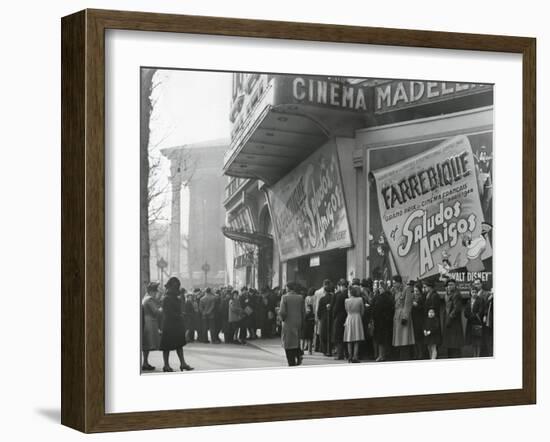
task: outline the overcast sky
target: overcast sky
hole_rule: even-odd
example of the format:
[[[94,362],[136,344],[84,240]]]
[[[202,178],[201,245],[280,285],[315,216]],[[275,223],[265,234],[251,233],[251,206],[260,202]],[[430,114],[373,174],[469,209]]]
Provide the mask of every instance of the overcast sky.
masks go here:
[[[176,70],[158,70],[153,80],[161,83],[153,94],[156,100],[151,123],[151,134],[150,153],[155,156],[159,155],[159,150],[163,148],[183,145],[203,141],[222,138],[230,138],[230,122],[228,118],[231,98],[231,73]],[[183,190],[182,195],[182,233],[186,233],[188,229],[188,194]],[[168,191],[166,195],[167,201],[164,217],[170,220],[170,195]],[[166,159],[162,165],[165,176],[169,177],[169,163]],[[165,186],[167,181],[160,184]]]

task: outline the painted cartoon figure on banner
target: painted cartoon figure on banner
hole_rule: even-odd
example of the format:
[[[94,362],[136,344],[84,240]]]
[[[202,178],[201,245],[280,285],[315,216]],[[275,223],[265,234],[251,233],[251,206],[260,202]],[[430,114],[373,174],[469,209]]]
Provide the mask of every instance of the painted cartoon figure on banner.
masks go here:
[[[370,257],[372,270],[372,278],[376,280],[387,280],[391,279],[392,275],[390,260],[391,259],[389,247],[383,232],[381,232],[375,241],[372,234],[369,234],[369,242],[371,245]]]
[[[482,208],[483,212],[491,216],[492,202],[492,164],[493,156],[488,151],[487,146],[481,145],[474,155],[475,165],[477,174],[478,186]]]

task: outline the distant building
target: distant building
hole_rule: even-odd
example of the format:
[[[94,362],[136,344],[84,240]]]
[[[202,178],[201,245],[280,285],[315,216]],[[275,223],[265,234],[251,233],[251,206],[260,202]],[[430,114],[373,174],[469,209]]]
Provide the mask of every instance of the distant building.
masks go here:
[[[225,185],[227,178],[222,175],[223,156],[229,145],[228,139],[203,141],[202,142],[162,149],[162,154],[171,161],[171,180],[172,195],[170,233],[169,274],[180,277],[185,288],[203,287],[205,282],[210,286],[219,286],[224,284],[226,279],[225,242],[221,229],[225,221],[225,214],[223,208],[223,198]],[[186,252],[187,262],[182,264],[182,239],[181,222],[182,216],[188,216],[187,248]],[[189,204],[188,212],[182,215],[181,200],[182,183],[188,179]]]

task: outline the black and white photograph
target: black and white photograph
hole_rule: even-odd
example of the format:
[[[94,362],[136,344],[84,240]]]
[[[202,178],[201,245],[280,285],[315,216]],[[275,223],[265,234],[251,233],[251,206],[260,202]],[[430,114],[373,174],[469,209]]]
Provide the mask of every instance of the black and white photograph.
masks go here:
[[[435,0],[381,2],[286,0],[271,3],[246,0],[131,1],[103,0],[5,1],[1,33],[6,67],[0,70],[3,85],[2,144],[4,342],[1,387],[4,398],[1,441],[143,441],[155,438],[171,441],[351,442],[357,439],[455,442],[545,440],[550,412],[550,383],[543,374],[550,370],[549,280],[544,270],[550,266],[550,172],[550,124],[550,28],[544,2],[463,2],[451,8]]]
[[[140,74],[140,165],[141,373],[222,370],[487,357],[493,357],[493,188],[493,85],[425,79],[346,78],[334,76],[213,71],[142,67]]]

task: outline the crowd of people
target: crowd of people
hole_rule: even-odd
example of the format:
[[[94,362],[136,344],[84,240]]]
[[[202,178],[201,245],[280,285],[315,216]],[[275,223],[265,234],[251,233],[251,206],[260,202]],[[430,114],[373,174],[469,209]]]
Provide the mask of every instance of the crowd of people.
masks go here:
[[[173,371],[169,364],[169,351],[177,351],[181,371],[194,369],[185,362],[183,348],[188,342],[243,345],[249,340],[280,337],[290,366],[301,365],[305,354],[319,353],[325,356],[354,363],[364,360],[403,360],[445,357],[461,357],[465,346],[473,357],[492,356],[493,332],[493,292],[485,290],[480,279],[473,280],[469,297],[464,297],[458,290],[456,281],[449,279],[446,283],[446,292],[442,297],[431,282],[408,281],[406,285],[398,274],[389,281],[365,279],[340,280],[335,283],[325,279],[321,288],[306,288],[290,281],[283,290],[279,288],[258,290],[246,287],[237,290],[230,286],[213,289],[208,287],[187,292],[176,277],[170,278],[163,289],[156,283],[150,283],[142,303],[142,371],[151,371],[156,369],[148,363],[149,351],[159,350],[163,351],[164,371]]]
[[[303,309],[297,301],[296,295],[303,296],[304,290],[292,282],[287,285],[288,294],[282,297],[280,316],[283,322],[283,345],[286,351],[289,365],[301,365],[305,353],[319,352],[329,357],[354,363],[364,360],[384,361],[389,360],[434,359],[442,356],[452,358],[467,356],[493,356],[493,292],[485,290],[481,280],[477,278],[472,282],[469,296],[462,296],[454,279],[448,279],[445,284],[445,293],[442,297],[431,281],[408,281],[406,285],[398,274],[389,281],[362,279],[353,279],[350,283],[342,278],[335,284],[326,279],[320,289],[309,289],[303,301]],[[294,338],[301,327],[299,346]],[[294,310],[294,315],[289,315],[288,310]]]
[[[179,278],[170,277],[164,289],[154,282],[148,284],[146,294],[142,300],[142,371],[152,371],[156,369],[148,361],[149,352],[157,350],[163,351],[164,367],[165,372],[173,371],[169,364],[169,352],[175,350],[180,358],[180,370],[193,370],[183,359],[183,346],[190,342],[218,344],[246,344],[247,340],[280,336],[281,323],[277,316],[281,296],[280,289],[258,291],[252,288],[244,287],[237,291],[230,286],[214,289],[207,287],[203,289],[196,288],[191,293],[180,287]]]

